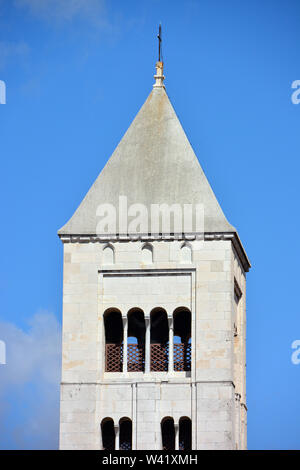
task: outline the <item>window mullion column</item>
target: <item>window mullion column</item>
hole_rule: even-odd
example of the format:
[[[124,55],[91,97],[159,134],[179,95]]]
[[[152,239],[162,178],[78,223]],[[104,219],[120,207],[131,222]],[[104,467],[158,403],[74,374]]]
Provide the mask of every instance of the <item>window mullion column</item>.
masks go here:
[[[145,317],[146,334],[145,337],[145,373],[150,373],[150,359],[151,361],[150,354],[151,356],[150,347],[150,315],[149,317]]]
[[[126,373],[127,371],[127,362],[128,338],[128,320],[127,315],[126,317],[122,317],[123,325],[123,373]]]
[[[115,450],[119,450],[119,424],[115,425],[114,424],[115,434]]]
[[[175,450],[179,450],[179,425],[177,422],[175,425],[174,423],[175,431]]]
[[[168,316],[169,334],[169,353],[168,372],[170,373],[174,372],[174,337],[173,320],[173,316],[169,317]]]

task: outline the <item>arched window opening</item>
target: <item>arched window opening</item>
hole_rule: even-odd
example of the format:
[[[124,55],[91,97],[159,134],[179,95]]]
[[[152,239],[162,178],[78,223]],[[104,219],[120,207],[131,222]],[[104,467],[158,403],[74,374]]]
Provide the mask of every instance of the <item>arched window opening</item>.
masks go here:
[[[192,423],[190,419],[186,417],[182,417],[179,421],[179,450],[183,450],[185,451],[192,450]]]
[[[192,250],[190,244],[186,243],[185,243],[181,246],[180,255],[180,259],[181,263],[185,263],[187,264],[192,262]]]
[[[106,245],[103,250],[103,264],[106,265],[110,265],[114,264],[114,250],[112,246],[110,245]]]
[[[102,444],[103,450],[114,450],[115,448],[115,436],[114,423],[112,419],[110,418],[104,418],[101,423]]]
[[[151,313],[150,319],[151,323],[151,331],[150,335],[151,349],[151,371],[168,371],[168,364],[169,336],[168,321],[167,314],[165,310],[161,308],[155,308]]]
[[[106,345],[105,350],[105,372],[121,372],[123,363],[123,347],[122,343],[123,339],[123,327],[121,315],[120,311],[116,309],[108,309],[104,314],[105,340]]]
[[[122,450],[131,450],[132,448],[132,421],[128,418],[122,418],[119,423],[120,434],[119,435],[119,449]]]
[[[142,248],[142,262],[145,264],[152,264],[153,262],[153,249],[152,245],[148,244],[145,244]]]
[[[174,354],[174,371],[191,371],[191,313],[189,309],[180,307],[174,311],[173,317],[174,319],[174,344],[173,348]]]
[[[144,371],[145,365],[145,325],[144,314],[142,310],[136,308],[128,311],[128,330],[127,353],[127,368],[128,372],[139,371]]]
[[[161,421],[162,444],[162,449],[165,450],[169,451],[171,450],[175,450],[175,431],[174,422],[173,418],[167,417]]]

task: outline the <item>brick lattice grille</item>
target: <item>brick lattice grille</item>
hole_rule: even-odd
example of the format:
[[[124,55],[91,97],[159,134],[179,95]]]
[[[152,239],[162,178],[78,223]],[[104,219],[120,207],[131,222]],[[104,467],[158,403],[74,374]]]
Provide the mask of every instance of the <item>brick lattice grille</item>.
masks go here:
[[[106,344],[106,369],[105,367],[106,372],[122,372],[123,356],[123,346],[118,344]]]
[[[144,345],[132,344],[128,344],[127,351],[127,370],[130,371],[144,371],[145,351],[145,347]]]
[[[169,349],[167,344],[151,344],[151,371],[168,371],[168,349]]]
[[[174,371],[190,371],[191,369],[191,344],[189,343],[177,343],[175,344],[174,345]]]

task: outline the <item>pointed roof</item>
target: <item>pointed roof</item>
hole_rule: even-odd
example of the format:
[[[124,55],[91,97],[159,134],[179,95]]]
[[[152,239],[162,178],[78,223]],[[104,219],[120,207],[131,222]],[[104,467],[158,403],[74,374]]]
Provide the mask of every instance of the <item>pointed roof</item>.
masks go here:
[[[163,83],[162,63],[157,62],[156,84],[139,112],[105,166],[72,217],[59,231],[59,235],[91,235],[96,234],[96,228],[100,218],[96,214],[98,205],[108,203],[119,208],[119,195],[126,196],[128,201],[128,206],[137,203],[145,205],[150,213],[150,204],[185,204],[203,204],[204,210],[204,233],[236,232],[235,228],[228,223],[181,125],[165,90]]]

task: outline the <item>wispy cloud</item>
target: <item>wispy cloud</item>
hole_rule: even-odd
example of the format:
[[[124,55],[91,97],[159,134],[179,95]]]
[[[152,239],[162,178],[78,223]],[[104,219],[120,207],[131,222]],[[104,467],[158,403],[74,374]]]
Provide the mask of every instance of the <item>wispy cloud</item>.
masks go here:
[[[105,0],[15,0],[15,5],[18,7],[22,7],[29,10],[32,15],[44,20],[60,23],[70,22],[76,19],[88,21],[98,25],[104,23],[105,17]]]
[[[5,341],[7,350],[6,359],[7,365],[0,365],[0,437],[0,448],[33,449],[40,449],[57,448],[58,444],[59,416],[59,391],[61,352],[61,332],[59,323],[54,315],[46,312],[41,312],[31,318],[28,331],[24,331],[11,323],[0,322],[0,338]]]

